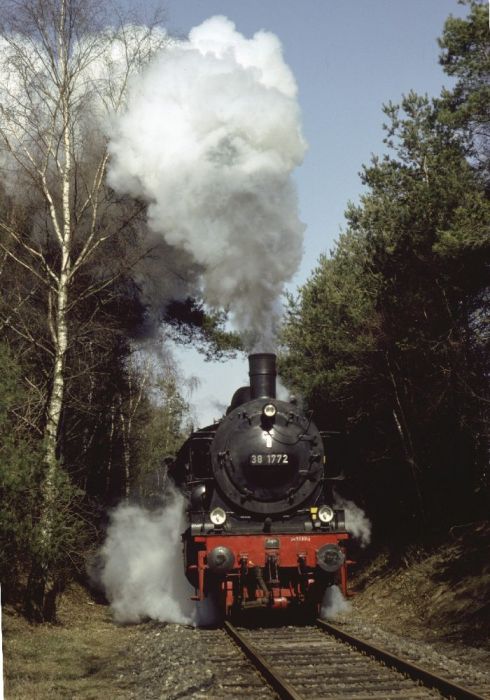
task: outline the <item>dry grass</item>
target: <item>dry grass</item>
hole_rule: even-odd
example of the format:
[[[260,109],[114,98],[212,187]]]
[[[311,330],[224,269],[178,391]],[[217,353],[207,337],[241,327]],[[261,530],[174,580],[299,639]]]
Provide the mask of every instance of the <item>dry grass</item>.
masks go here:
[[[397,563],[393,563],[385,551],[357,574],[354,582],[358,590],[363,592],[356,604],[356,609],[383,625],[386,629],[415,637],[467,644],[490,650],[490,523],[480,523],[453,533],[444,544],[427,551],[422,548],[410,548],[401,556],[397,552]]]
[[[40,700],[60,698],[107,699],[130,697],[131,679],[131,647],[137,628],[115,626],[111,621],[109,610],[106,606],[95,604],[80,587],[74,586],[65,596],[60,607],[59,624],[35,626],[30,625],[13,610],[5,608],[3,618],[5,693],[7,700]],[[122,680],[124,670],[124,685]]]

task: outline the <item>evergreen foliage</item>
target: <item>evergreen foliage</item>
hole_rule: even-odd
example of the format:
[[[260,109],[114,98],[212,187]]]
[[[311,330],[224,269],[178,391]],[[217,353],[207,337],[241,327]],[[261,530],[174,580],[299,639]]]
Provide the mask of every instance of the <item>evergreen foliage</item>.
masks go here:
[[[32,564],[38,560],[40,551],[39,498],[39,484],[42,477],[42,464],[43,456],[42,445],[32,437],[19,420],[26,397],[26,391],[22,379],[22,368],[14,358],[8,346],[3,343],[0,347],[0,361],[2,368],[0,379],[0,576],[3,586],[2,592],[5,599],[19,600],[26,577],[26,564]],[[60,482],[57,486],[56,516],[53,523],[53,534],[49,556],[49,567],[54,572],[60,588],[74,564],[79,566],[86,536],[80,515],[81,494],[64,473],[60,472]],[[30,600],[25,603],[30,608]],[[54,605],[54,599],[49,604]]]
[[[358,206],[350,205],[346,213],[348,227],[329,259],[325,255],[297,298],[291,299],[283,336],[285,350],[281,365],[288,377],[326,424],[348,431],[353,449],[349,465],[353,484],[368,501],[368,509],[381,528],[402,521],[409,530],[414,520],[422,526],[456,522],[483,512],[488,504],[487,435],[488,393],[488,275],[490,256],[490,206],[483,169],[475,157],[483,142],[475,140],[476,104],[484,107],[487,126],[489,115],[484,77],[488,83],[489,34],[481,32],[482,4],[471,2],[467,20],[448,19],[441,45],[447,49],[443,61],[460,79],[453,93],[446,91],[440,101],[410,93],[399,104],[385,106],[387,155],[374,159],[361,173],[366,190]],[[458,118],[448,119],[449,107]]]
[[[450,16],[445,24],[443,35],[439,41],[442,50],[440,62],[447,74],[457,79],[456,86],[451,90],[443,90],[440,104],[441,118],[459,131],[464,136],[474,162],[488,184],[490,176],[490,123],[489,119],[490,107],[490,60],[488,14],[488,3],[477,0],[463,0],[463,4],[467,5],[469,9],[468,17],[464,19]]]
[[[24,399],[20,376],[20,368],[3,342],[0,346],[0,360],[2,368],[0,375],[0,577],[4,586],[4,595],[10,593],[8,587],[15,587],[19,569],[32,549],[36,507],[36,484],[39,478],[39,469],[41,455],[35,442],[30,441],[27,433],[20,428],[15,414]]]

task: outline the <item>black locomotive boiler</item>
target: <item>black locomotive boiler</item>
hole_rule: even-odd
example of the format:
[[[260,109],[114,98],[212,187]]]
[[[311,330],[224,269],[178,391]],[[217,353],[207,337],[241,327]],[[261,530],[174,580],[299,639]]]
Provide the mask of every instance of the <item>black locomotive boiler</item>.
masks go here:
[[[250,386],[237,389],[225,416],[217,423],[192,433],[181,449],[171,469],[171,475],[188,499],[188,528],[183,536],[186,575],[196,590],[196,599],[215,598],[226,613],[245,608],[264,606],[277,608],[305,605],[313,608],[319,605],[327,586],[336,583],[347,593],[346,546],[349,536],[345,529],[344,512],[334,506],[329,480],[326,475],[324,440],[311,418],[302,413],[294,401],[283,401],[276,398],[276,355],[263,353],[249,355]]]

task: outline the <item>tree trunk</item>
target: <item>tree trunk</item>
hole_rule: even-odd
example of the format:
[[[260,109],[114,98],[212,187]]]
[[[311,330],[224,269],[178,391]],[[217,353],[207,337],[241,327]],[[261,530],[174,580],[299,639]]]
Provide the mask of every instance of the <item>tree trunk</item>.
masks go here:
[[[386,361],[389,375],[393,389],[395,404],[393,411],[394,420],[400,439],[406,462],[408,464],[414,485],[419,513],[422,523],[426,521],[425,508],[422,492],[420,487],[418,474],[420,470],[416,460],[410,428],[406,419],[405,413],[398,388],[396,377],[392,369],[389,353],[385,353]]]
[[[59,493],[59,480],[58,439],[63,406],[65,386],[65,362],[68,345],[68,299],[71,271],[72,220],[70,197],[71,155],[70,110],[69,97],[66,91],[62,96],[63,120],[63,163],[59,166],[62,180],[62,225],[60,226],[53,200],[46,185],[47,198],[50,208],[52,224],[60,246],[61,257],[56,289],[55,310],[50,298],[49,322],[54,348],[54,355],[51,392],[48,401],[44,436],[45,454],[44,458],[45,468],[40,494],[40,513],[38,547],[36,559],[33,563],[28,588],[28,595],[31,599],[31,616],[43,620],[53,620],[56,614],[56,596],[59,588],[54,563],[57,544],[54,540],[53,527]],[[68,57],[62,31],[65,21],[66,6],[62,1],[60,21],[60,70],[66,75]],[[67,80],[64,88],[68,89]]]
[[[53,540],[53,522],[57,506],[58,497],[59,465],[57,450],[59,429],[62,411],[65,384],[64,369],[68,338],[67,320],[66,316],[67,290],[66,283],[61,286],[61,280],[54,326],[56,336],[52,386],[47,409],[47,419],[44,438],[45,444],[45,471],[40,493],[40,513],[37,557],[33,563],[28,585],[29,616],[39,621],[54,620],[56,612],[55,603],[59,585],[51,565],[52,553],[57,544]]]

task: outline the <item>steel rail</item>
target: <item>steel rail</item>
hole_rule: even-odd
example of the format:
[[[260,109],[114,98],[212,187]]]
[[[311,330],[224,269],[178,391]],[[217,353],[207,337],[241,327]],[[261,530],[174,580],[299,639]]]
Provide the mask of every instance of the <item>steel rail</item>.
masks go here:
[[[368,642],[345,632],[333,624],[317,619],[317,625],[324,631],[338,639],[345,642],[376,659],[416,680],[421,681],[427,686],[431,687],[456,700],[487,700],[489,699],[437,675],[417,665],[407,661]]]
[[[278,672],[273,670],[260,652],[242,636],[230,622],[224,621],[224,628],[229,635],[235,642],[266,680],[271,687],[276,691],[282,700],[304,700],[304,696],[300,695]]]

